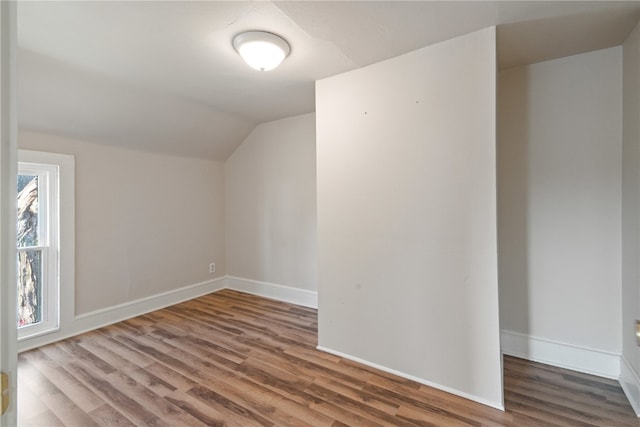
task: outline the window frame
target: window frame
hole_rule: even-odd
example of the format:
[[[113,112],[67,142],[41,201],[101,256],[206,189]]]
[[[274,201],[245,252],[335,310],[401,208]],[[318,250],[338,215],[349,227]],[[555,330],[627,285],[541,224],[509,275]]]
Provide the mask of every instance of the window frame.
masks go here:
[[[18,351],[30,347],[40,341],[38,337],[45,339],[44,335],[64,332],[66,325],[73,321],[75,313],[75,159],[73,155],[27,150],[18,150],[18,174],[23,172],[22,165],[48,165],[50,171],[57,171],[57,177],[50,175],[48,181],[50,198],[47,204],[51,214],[56,217],[46,232],[49,243],[48,265],[56,264],[57,270],[55,277],[56,285],[46,302],[43,294],[42,305],[49,310],[48,327],[36,327],[43,323],[46,318],[43,312],[43,322],[33,325],[18,328]],[[39,248],[41,244],[39,239],[38,246],[34,248]],[[51,304],[55,304],[52,311]],[[53,274],[51,268],[49,272]]]
[[[37,176],[38,182],[38,241],[36,246],[29,246],[17,247],[17,252],[32,251],[39,251],[41,264],[41,317],[40,322],[22,326],[18,326],[18,336],[19,340],[59,330],[59,239],[59,166],[50,164],[24,162],[18,161],[18,175],[24,175]]]

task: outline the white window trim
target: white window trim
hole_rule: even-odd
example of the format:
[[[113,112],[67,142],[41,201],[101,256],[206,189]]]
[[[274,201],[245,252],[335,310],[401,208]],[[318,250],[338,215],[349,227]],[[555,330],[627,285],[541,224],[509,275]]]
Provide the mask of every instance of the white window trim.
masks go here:
[[[18,340],[59,330],[59,195],[59,166],[50,164],[42,164],[19,162],[18,175],[33,175],[38,177],[38,208],[40,217],[47,220],[38,222],[38,246],[18,248],[18,252],[33,250],[41,251],[42,273],[42,320],[36,324],[21,326],[18,331]]]
[[[58,280],[54,295],[49,295],[44,304],[49,304],[49,310],[52,304],[56,304],[58,309],[54,319],[42,319],[48,324],[29,326],[20,328],[18,332],[18,341],[23,343],[37,337],[59,331],[65,325],[73,321],[75,309],[75,228],[74,177],[75,161],[72,155],[25,150],[18,150],[18,162],[28,168],[28,164],[52,165],[57,170],[58,180],[49,179],[49,185],[54,186],[52,194],[58,194],[58,203],[49,203],[49,207],[59,207],[59,212],[51,212],[55,218],[57,213],[57,224],[52,224],[54,228],[46,231],[50,235],[58,234],[59,238],[58,242],[50,241],[52,254],[48,257],[50,264],[56,263]],[[55,229],[56,225],[59,228],[57,234]]]

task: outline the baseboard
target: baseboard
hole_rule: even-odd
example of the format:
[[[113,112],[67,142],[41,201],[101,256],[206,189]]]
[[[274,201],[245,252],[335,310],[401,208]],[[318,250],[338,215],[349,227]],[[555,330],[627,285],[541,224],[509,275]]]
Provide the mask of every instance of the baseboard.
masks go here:
[[[59,331],[18,342],[18,351],[21,352],[48,344],[125,320],[137,316],[173,305],[204,295],[224,289],[226,285],[226,277],[222,277],[203,282],[133,301],[75,316],[71,324],[62,325]]]
[[[72,321],[62,325],[58,331],[23,340],[18,343],[18,351],[20,352],[32,349],[90,331],[137,316],[160,309],[227,288],[303,306],[317,308],[317,292],[310,291],[264,282],[230,276],[226,276],[129,302],[83,314],[75,316]]]
[[[318,350],[359,363],[403,378],[411,380],[416,382],[469,400],[494,408],[504,411],[504,405],[501,403],[493,402],[477,396],[473,395],[417,377],[365,360],[345,353],[321,346],[317,346]]]
[[[555,341],[506,330],[501,330],[501,345],[503,354],[590,374],[617,380],[620,375],[620,355],[613,353],[574,345]]]
[[[234,290],[264,297],[307,307],[314,308],[318,308],[318,301],[317,292],[300,289],[276,284],[249,279],[232,276],[227,276],[226,280],[228,289]]]
[[[625,357],[621,356],[621,361],[619,382],[637,416],[640,417],[640,379],[634,369],[629,364]]]

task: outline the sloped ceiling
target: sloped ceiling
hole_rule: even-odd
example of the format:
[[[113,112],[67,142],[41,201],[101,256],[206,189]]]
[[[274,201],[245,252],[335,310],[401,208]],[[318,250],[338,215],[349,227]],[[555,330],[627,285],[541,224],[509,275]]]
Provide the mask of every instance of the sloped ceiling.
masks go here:
[[[225,160],[258,123],[314,111],[314,81],[386,59],[409,51],[493,25],[498,25],[498,56],[500,67],[511,67],[622,44],[640,16],[640,2],[505,2],[361,1],[317,2],[225,1],[221,2],[155,1],[20,2],[18,7],[19,127],[98,142],[179,155]],[[279,69],[260,73],[247,67],[230,46],[233,36],[245,30],[268,30],[284,37],[292,45],[292,53]]]

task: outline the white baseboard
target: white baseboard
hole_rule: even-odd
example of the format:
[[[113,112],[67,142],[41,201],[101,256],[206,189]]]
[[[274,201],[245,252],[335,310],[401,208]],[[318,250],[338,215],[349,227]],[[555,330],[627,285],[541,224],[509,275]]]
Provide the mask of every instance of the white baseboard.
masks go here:
[[[624,355],[621,359],[620,373],[619,382],[637,416],[640,417],[640,379],[634,369],[629,364]]]
[[[427,386],[444,391],[451,394],[456,395],[475,402],[504,411],[504,405],[500,402],[495,402],[487,400],[478,396],[473,395],[414,376],[362,359],[345,353],[321,346],[317,346],[318,350],[344,358],[397,376],[414,381]]]
[[[18,343],[18,352],[24,351],[48,344],[121,321],[153,311],[183,302],[194,298],[224,289],[226,284],[226,277],[222,277],[203,282],[133,301],[75,316],[70,324],[61,325],[60,331],[23,340]]]
[[[506,330],[501,330],[501,345],[503,354],[590,374],[617,380],[620,375],[620,355],[613,353],[555,341]]]
[[[232,276],[227,276],[226,280],[228,289],[234,290],[264,297],[307,307],[314,308],[318,308],[318,299],[317,292],[300,289],[276,284],[249,279]]]
[[[23,340],[18,343],[18,351],[21,352],[45,345],[140,315],[227,288],[295,304],[313,308],[317,308],[317,292],[310,291],[264,282],[230,276],[225,276],[178,289],[75,316],[71,320],[61,325],[60,329],[54,332],[37,336]]]

